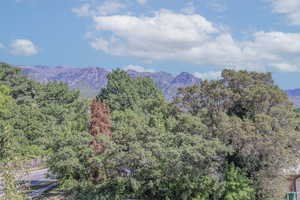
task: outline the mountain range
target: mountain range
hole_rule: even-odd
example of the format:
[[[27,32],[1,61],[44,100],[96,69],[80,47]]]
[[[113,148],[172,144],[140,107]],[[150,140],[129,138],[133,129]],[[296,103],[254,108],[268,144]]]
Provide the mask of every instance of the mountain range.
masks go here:
[[[46,83],[52,81],[61,81],[67,83],[71,88],[76,89],[80,91],[83,97],[92,97],[96,96],[99,92],[101,88],[105,87],[107,83],[107,79],[106,77],[110,72],[109,70],[99,67],[90,67],[80,68],[61,66],[54,67],[44,66],[18,66],[21,70],[23,74],[31,79],[35,80],[39,82]],[[165,72],[140,72],[132,70],[127,70],[131,77],[149,77],[153,79],[157,86],[161,89],[168,100],[172,99],[176,94],[179,88],[185,87],[201,83],[201,79],[198,78],[187,72],[183,72],[176,76]]]
[[[54,67],[44,66],[39,66],[18,66],[22,71],[24,75],[32,79],[40,82],[45,83],[52,81],[61,81],[67,83],[71,88],[76,89],[80,91],[83,97],[94,97],[99,93],[100,89],[106,86],[107,80],[106,76],[111,72],[105,68],[97,67],[89,67],[81,68],[61,66]],[[183,72],[176,76],[173,76],[172,74],[164,72],[140,72],[132,70],[127,70],[131,77],[149,77],[153,79],[158,87],[162,90],[167,99],[170,100],[176,95],[178,88],[186,87],[192,85],[201,83],[201,79],[198,78],[187,72]],[[300,107],[300,89],[294,89],[285,91],[288,95],[290,100],[293,102],[295,107]]]
[[[300,88],[298,89],[287,90],[285,91],[288,95],[291,102],[292,101],[294,103],[294,107],[299,108],[300,108]]]

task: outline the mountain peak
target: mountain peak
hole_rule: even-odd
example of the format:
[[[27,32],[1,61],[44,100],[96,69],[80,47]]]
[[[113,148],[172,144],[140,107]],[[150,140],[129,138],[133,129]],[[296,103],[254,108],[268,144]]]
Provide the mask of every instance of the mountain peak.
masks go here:
[[[184,86],[197,84],[201,83],[201,80],[198,78],[189,73],[185,72],[183,72],[181,73],[175,77],[175,79],[171,82],[174,83],[182,83]]]
[[[32,79],[40,82],[61,81],[66,83],[72,88],[80,90],[86,97],[94,97],[98,93],[100,89],[106,86],[107,82],[107,75],[111,72],[105,68],[90,66],[85,68],[81,68],[62,66],[52,67],[40,65],[38,66],[18,66],[22,71],[24,75]],[[170,74],[166,72],[139,72],[132,70],[127,71],[133,78],[140,77],[149,77],[153,79],[156,84],[165,94],[167,99],[172,99],[176,95],[178,88],[200,83],[202,81],[191,74],[186,72],[181,72],[178,76],[174,77]]]

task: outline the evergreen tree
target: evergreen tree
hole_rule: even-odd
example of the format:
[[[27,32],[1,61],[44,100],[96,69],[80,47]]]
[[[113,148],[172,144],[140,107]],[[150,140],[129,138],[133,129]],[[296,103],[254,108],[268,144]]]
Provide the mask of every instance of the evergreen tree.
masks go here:
[[[108,75],[108,82],[106,88],[102,89],[96,99],[108,105],[109,105],[110,109],[112,112],[116,110],[121,111],[121,110],[132,109],[136,110],[139,109],[143,109],[145,101],[150,100],[162,101],[163,97],[162,93],[155,85],[152,79],[148,78],[138,78],[134,79],[130,77],[128,73],[119,69],[114,71]]]
[[[97,141],[105,146],[105,150],[100,154],[94,154],[83,163],[93,163],[87,167],[85,171],[91,171],[101,178],[95,182],[93,177],[82,177],[80,182],[85,184],[78,184],[81,192],[72,191],[73,198],[80,199],[124,199],[129,198],[146,199],[166,199],[191,200],[200,195],[209,197],[214,196],[215,191],[209,188],[217,187],[216,181],[219,177],[210,172],[217,172],[223,156],[228,150],[217,138],[213,138],[207,134],[207,127],[193,116],[187,113],[180,113],[175,106],[164,101],[159,90],[155,88],[154,83],[147,78],[132,79],[124,72],[116,70],[108,78],[107,88],[101,90],[98,100],[107,103],[112,110],[112,135],[108,138],[103,134],[98,135]],[[102,122],[101,117],[96,118]],[[107,123],[100,123],[106,126]],[[98,172],[94,173],[96,168]]]
[[[256,199],[280,199],[286,191],[286,187],[284,187],[283,170],[287,167],[297,163],[297,150],[299,146],[300,136],[298,127],[299,121],[296,117],[291,104],[288,100],[287,95],[274,84],[270,74],[263,74],[252,72],[242,71],[236,72],[232,70],[224,70],[222,74],[222,79],[215,81],[205,81],[200,85],[181,89],[181,93],[175,102],[185,111],[187,111],[196,116],[209,128],[209,132],[221,140],[225,145],[233,147],[233,152],[229,153],[226,159],[237,166],[246,170],[247,176],[254,180],[254,184],[257,190]]]

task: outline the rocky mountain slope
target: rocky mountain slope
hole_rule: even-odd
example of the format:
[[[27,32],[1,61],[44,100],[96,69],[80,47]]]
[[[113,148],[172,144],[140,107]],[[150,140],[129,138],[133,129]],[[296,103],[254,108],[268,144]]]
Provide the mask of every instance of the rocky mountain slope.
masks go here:
[[[84,97],[94,97],[99,93],[100,89],[106,86],[107,80],[106,76],[111,72],[106,69],[99,67],[90,67],[80,68],[61,66],[54,67],[44,66],[17,66],[22,69],[23,74],[34,80],[45,83],[51,81],[61,81],[67,83],[70,87],[81,91],[81,95]],[[126,71],[133,77],[149,77],[153,79],[159,88],[161,88],[167,99],[170,100],[176,95],[178,88],[186,87],[192,85],[201,83],[200,79],[187,72],[183,72],[176,76],[170,74],[165,72],[139,72],[131,70]],[[286,90],[286,92],[289,96],[290,100],[294,103],[295,107],[300,107],[300,89],[295,89],[293,90]]]
[[[110,72],[104,68],[96,67],[92,67],[80,68],[60,66],[55,67],[43,66],[17,66],[22,69],[22,73],[28,77],[34,80],[45,83],[52,81],[61,81],[66,83],[72,88],[77,89],[81,91],[82,96],[87,97],[93,97],[97,95],[101,88],[105,87],[107,80],[106,76]],[[192,85],[201,83],[201,80],[189,73],[183,72],[175,77],[168,73],[164,72],[139,72],[131,70],[126,71],[133,77],[149,77],[153,79],[159,88],[161,88],[167,99],[172,99],[176,95],[178,88],[186,87]]]
[[[294,89],[290,90],[286,90],[287,95],[288,94],[290,101],[292,101],[293,102],[295,107],[300,108],[300,89]]]

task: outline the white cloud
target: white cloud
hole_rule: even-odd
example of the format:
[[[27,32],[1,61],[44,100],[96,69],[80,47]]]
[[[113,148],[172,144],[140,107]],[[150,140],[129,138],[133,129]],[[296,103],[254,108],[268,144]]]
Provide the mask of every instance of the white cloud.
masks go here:
[[[236,67],[236,69],[245,69],[263,71],[277,70],[278,71],[300,71],[300,33],[266,32],[257,32],[253,34],[251,40],[245,41],[241,41],[234,39],[230,32],[218,25],[197,14],[191,14],[187,15],[166,10],[161,10],[152,16],[144,16],[140,17],[125,15],[101,16],[94,16],[93,19],[96,33],[110,33],[108,37],[103,35],[97,38],[90,39],[91,46],[97,50],[105,52],[112,55],[136,57],[147,61],[162,60],[178,60],[191,62],[203,66]]]
[[[107,31],[112,33],[112,37],[105,39],[101,37],[92,42],[92,46],[97,49],[114,55],[131,56],[138,57],[149,60],[166,60],[164,59],[186,60],[198,63],[219,64],[227,63],[240,55],[240,49],[234,40],[228,33],[224,33],[218,26],[210,22],[200,15],[187,15],[175,13],[167,10],[161,10],[151,17],[138,17],[122,15],[108,16],[102,16],[94,17],[95,27],[99,32]]]
[[[89,3],[86,3],[77,8],[72,8],[72,10],[77,16],[84,17],[102,15],[109,15],[116,14],[123,10],[123,9],[127,8],[127,5],[118,0],[107,0],[102,3],[103,4],[98,4],[98,3],[94,1],[90,1]]]
[[[202,72],[204,73],[198,72],[194,72],[193,74],[194,76],[203,80],[213,80],[220,79],[221,77],[222,72],[220,71],[210,71],[208,72]]]
[[[287,15],[288,20],[291,25],[300,25],[300,11],[299,13],[300,7],[300,1],[298,0],[268,0],[271,2],[272,8],[275,13]]]
[[[254,41],[250,42],[243,43],[243,62],[246,63],[255,65],[263,65],[272,69],[273,68],[282,71],[299,71],[300,67],[299,63],[300,61],[299,57],[300,53],[300,34],[294,33],[272,32],[258,32],[254,34]]]
[[[121,10],[127,7],[126,5],[122,3],[117,0],[108,0],[106,1],[101,5],[97,7],[97,12],[101,15],[107,15],[119,13]]]
[[[0,44],[0,48],[5,48],[5,47],[1,42]]]
[[[141,5],[145,5],[147,2],[147,0],[136,0],[138,4],[139,3]]]
[[[189,50],[196,44],[198,44],[208,39],[209,35],[217,32],[217,29],[203,17],[198,15],[193,15],[189,16],[181,14],[177,14],[163,9],[152,17],[140,17],[140,18],[132,16],[121,15],[111,16],[99,16],[94,18],[95,26],[96,30],[101,31],[107,31],[112,32],[113,37],[106,39],[106,45],[104,50],[108,51],[112,54],[117,55],[126,55],[160,60],[158,59],[172,58],[178,56],[179,53],[185,50]],[[101,44],[103,44],[103,37],[97,40],[102,41]],[[98,49],[104,46],[100,45]]]
[[[11,54],[17,56],[32,56],[38,54],[38,48],[34,45],[32,41],[24,39],[18,39],[14,41],[13,41],[10,47],[11,49]]]
[[[155,72],[155,70],[151,69],[147,69],[141,66],[133,65],[129,65],[125,67],[124,66],[123,70],[132,70],[138,72]]]
[[[103,51],[107,53],[109,53],[109,42],[105,40],[101,39],[96,39],[92,41],[91,41],[90,45],[97,50],[99,50]]]
[[[81,7],[77,8],[72,8],[72,11],[77,15],[81,17],[92,16],[94,15],[93,11],[91,9],[91,5],[87,3],[85,5],[84,3]]]
[[[287,63],[274,63],[273,66],[279,70],[281,71],[290,72],[294,72],[299,71],[299,68],[295,65]]]

